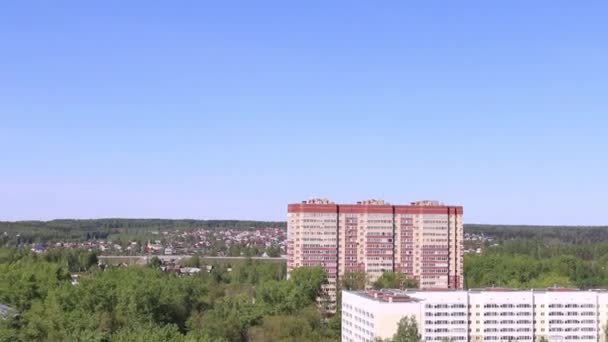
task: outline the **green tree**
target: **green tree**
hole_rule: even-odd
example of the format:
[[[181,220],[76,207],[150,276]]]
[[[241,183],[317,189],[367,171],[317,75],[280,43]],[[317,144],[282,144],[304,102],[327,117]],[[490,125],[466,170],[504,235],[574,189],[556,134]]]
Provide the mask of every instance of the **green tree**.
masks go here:
[[[177,326],[173,325],[165,325],[161,326],[153,324],[145,324],[143,325],[127,326],[111,336],[110,342],[181,342],[185,340],[184,336],[180,332]]]
[[[202,264],[201,258],[197,255],[195,255],[191,257],[186,259],[181,262],[181,265],[185,267],[193,267],[200,268]]]
[[[325,271],[320,267],[301,267],[292,271],[290,280],[294,282],[297,287],[309,298],[314,300],[318,297],[323,297],[324,294],[322,292],[321,285],[327,284],[327,275]]]
[[[296,315],[287,315],[269,316],[265,317],[261,325],[251,328],[248,335],[248,341],[255,342],[265,342],[280,341],[284,342],[315,341],[334,341],[337,339],[328,328],[327,324],[315,306],[313,305],[299,311]]]
[[[162,266],[162,261],[156,256],[155,256],[151,258],[149,262],[149,265],[151,268],[158,269]]]
[[[256,290],[256,295],[257,303],[263,308],[265,313],[272,314],[286,314],[295,312],[312,303],[314,303],[314,298],[308,297],[304,291],[292,281],[269,281],[261,284]]]
[[[391,342],[421,342],[421,335],[419,334],[418,327],[415,316],[406,316],[401,319],[398,323],[397,332],[393,336]]]
[[[255,342],[286,341],[291,341],[295,342],[302,341],[312,341],[313,331],[310,325],[303,318],[290,316],[270,316],[265,318],[262,325],[251,329],[248,334],[248,341]]]
[[[275,245],[268,247],[266,250],[267,255],[270,257],[280,257],[281,250],[279,246]]]
[[[555,286],[562,287],[572,287],[573,285],[572,281],[570,280],[568,276],[560,275],[553,273],[544,273],[530,280],[525,286],[525,287],[530,289],[535,288],[546,288]]]
[[[417,288],[417,282],[413,278],[408,278],[406,274],[398,272],[386,272],[381,275],[373,285],[374,289],[380,289],[393,288],[397,289],[410,288]]]
[[[201,323],[201,327],[212,339],[220,339],[224,338],[230,341],[247,341],[247,332],[250,326],[258,324],[262,321],[263,314],[259,308],[253,304],[252,299],[243,294],[231,297],[225,297],[215,304],[213,308],[204,313]]]
[[[68,342],[103,342],[107,341],[106,335],[97,331],[85,330],[75,331],[68,334],[63,341]]]
[[[342,289],[347,290],[364,290],[367,284],[368,278],[365,272],[345,272],[341,279]]]

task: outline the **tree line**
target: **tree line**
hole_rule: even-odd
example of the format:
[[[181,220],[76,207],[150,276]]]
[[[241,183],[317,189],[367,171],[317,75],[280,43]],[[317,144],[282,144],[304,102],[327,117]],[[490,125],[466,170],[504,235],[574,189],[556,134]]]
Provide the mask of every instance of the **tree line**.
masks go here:
[[[556,245],[547,243],[542,240],[528,240],[519,239],[507,241],[498,246],[485,248],[481,255],[466,255],[464,260],[465,286],[471,288],[498,286],[526,289],[552,287],[574,287],[583,289],[598,288],[608,288],[608,243],[603,242],[594,244],[574,245]]]
[[[542,240],[549,243],[576,244],[591,244],[599,242],[608,241],[608,226],[544,226],[522,225],[501,225],[479,224],[465,224],[464,229],[465,233],[480,234],[491,237],[498,241],[512,240],[516,239],[521,240]]]

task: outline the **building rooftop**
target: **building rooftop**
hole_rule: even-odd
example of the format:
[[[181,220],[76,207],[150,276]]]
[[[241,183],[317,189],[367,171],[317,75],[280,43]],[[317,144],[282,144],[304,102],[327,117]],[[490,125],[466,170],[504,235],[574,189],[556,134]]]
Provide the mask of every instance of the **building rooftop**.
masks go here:
[[[416,293],[458,292],[467,292],[471,293],[490,292],[565,292],[608,292],[608,289],[594,289],[582,290],[575,288],[568,288],[556,287],[537,289],[521,290],[512,288],[492,287],[490,288],[478,288],[466,290],[458,289],[407,289],[403,290],[399,289],[388,289],[359,291],[352,291],[353,294],[380,302],[398,303],[411,302],[419,302],[420,300],[415,297]]]
[[[18,314],[18,312],[14,309],[3,304],[0,304],[0,319],[6,318],[10,315],[14,316]]]
[[[303,201],[302,200],[302,204],[333,204],[335,203],[326,198],[311,198],[311,199]]]
[[[326,198],[310,198],[310,199],[302,201],[298,203],[293,203],[290,205],[333,205],[348,206],[352,205],[367,206],[393,206],[393,204],[382,199],[377,198],[373,198],[364,200],[357,201],[353,204],[349,204],[345,203],[341,204],[338,204],[331,200]],[[409,202],[409,204],[397,205],[395,206],[404,207],[461,207],[448,205],[440,201],[434,200],[420,200],[418,201]]]
[[[412,207],[413,206],[444,206],[444,203],[434,200],[419,200],[421,201],[417,201],[411,202]]]
[[[411,297],[407,295],[407,291],[395,289],[384,289],[380,290],[358,291],[353,293],[362,297],[376,300],[380,302],[394,302],[398,303],[409,302],[416,302],[420,301],[416,298]]]
[[[359,201],[358,200],[357,205],[390,205],[390,203],[383,201],[385,200],[379,199],[369,199],[367,200]]]

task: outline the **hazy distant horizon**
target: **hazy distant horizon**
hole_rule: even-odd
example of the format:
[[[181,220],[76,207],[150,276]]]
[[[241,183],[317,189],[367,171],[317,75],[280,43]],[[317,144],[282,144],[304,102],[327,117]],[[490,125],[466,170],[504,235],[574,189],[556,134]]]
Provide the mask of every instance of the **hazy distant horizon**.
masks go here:
[[[0,76],[0,220],[45,219],[60,217],[223,217],[270,220],[285,219],[287,203],[323,196],[341,204],[376,197],[398,204],[428,198],[464,207],[464,222],[497,222],[505,224],[601,225],[606,223],[608,151],[608,47],[607,2],[558,2],[545,0],[503,4],[485,1],[445,2],[239,2],[152,3],[136,0],[127,2],[74,2],[70,4],[9,2],[2,5]]]
[[[272,220],[244,219],[222,218],[173,218],[151,217],[99,217],[95,218],[57,218],[45,220],[40,220],[28,219],[12,221],[8,220],[0,220],[0,223],[37,222],[46,222],[68,220],[82,221],[91,220],[113,220],[111,219],[120,220],[177,220],[212,221],[241,221],[264,222],[286,223],[286,220]],[[603,228],[608,227],[608,224],[592,225],[568,225],[564,224],[550,225],[544,225],[521,223],[518,224],[488,223],[464,222],[464,225],[497,226],[512,226],[545,227],[557,227],[580,228]]]

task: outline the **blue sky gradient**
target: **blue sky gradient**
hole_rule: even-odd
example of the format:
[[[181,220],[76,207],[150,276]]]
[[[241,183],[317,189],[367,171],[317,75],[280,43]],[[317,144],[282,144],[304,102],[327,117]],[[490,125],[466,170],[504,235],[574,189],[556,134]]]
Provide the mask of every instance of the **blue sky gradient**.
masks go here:
[[[465,222],[592,225],[607,224],[608,166],[608,1],[411,2],[393,1],[218,1],[214,2],[84,1],[19,1],[0,5],[0,220],[114,217],[285,219],[286,204],[318,195],[346,203],[377,196],[395,204],[421,199],[436,199],[465,206]]]

